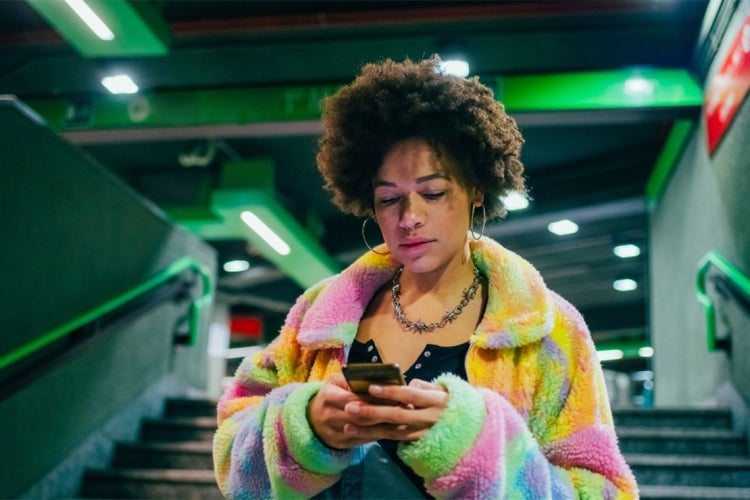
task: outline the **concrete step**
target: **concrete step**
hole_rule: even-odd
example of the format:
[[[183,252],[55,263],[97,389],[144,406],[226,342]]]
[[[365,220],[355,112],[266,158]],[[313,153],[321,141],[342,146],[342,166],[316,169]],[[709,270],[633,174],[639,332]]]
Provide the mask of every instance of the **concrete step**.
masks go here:
[[[612,409],[616,427],[638,427],[701,428],[732,429],[732,420],[729,410],[721,408],[650,408],[628,407],[616,407]]]
[[[646,486],[657,485],[688,486],[731,487],[750,488],[750,458],[745,457],[669,455],[645,454],[626,454],[625,459],[633,471],[639,485]]]
[[[695,487],[673,486],[640,486],[640,497],[642,500],[655,499],[663,500],[667,499],[674,500],[692,499],[709,500],[719,500],[750,499],[750,488],[720,487]]]
[[[213,472],[204,470],[154,469],[130,469],[111,468],[100,470],[89,470],[85,472],[81,494],[82,498],[134,498],[145,499],[218,500],[223,498],[217,486]]]
[[[163,414],[164,418],[203,417],[216,417],[218,401],[213,399],[197,398],[169,398],[165,400]]]
[[[734,456],[748,455],[747,443],[743,433],[739,431],[723,429],[650,428],[643,427],[618,427],[617,432],[622,453],[641,454],[652,454],[656,453],[669,454]]]
[[[212,455],[212,443],[208,441],[200,441],[198,442],[153,442],[117,443],[112,462],[112,466],[118,468],[143,468],[213,470]]]
[[[148,418],[143,420],[141,424],[140,437],[140,441],[211,441],[217,427],[216,417],[187,417],[185,418]]]

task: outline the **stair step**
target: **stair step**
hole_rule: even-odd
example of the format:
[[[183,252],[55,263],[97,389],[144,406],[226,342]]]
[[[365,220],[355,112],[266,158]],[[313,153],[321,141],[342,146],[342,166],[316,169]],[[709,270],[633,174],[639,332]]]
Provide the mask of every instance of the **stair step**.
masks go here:
[[[163,415],[167,418],[194,417],[216,417],[218,401],[214,399],[196,398],[169,398],[165,400]]]
[[[670,455],[644,454],[625,454],[625,460],[630,465],[639,485],[705,486],[750,488],[750,458],[744,457]]]
[[[87,470],[85,474],[81,494],[82,498],[93,498],[190,499],[223,499],[212,471],[198,470],[192,470],[128,469],[110,468],[102,470]]]
[[[187,469],[204,470],[213,470],[212,453],[212,443],[207,441],[200,441],[196,442],[153,442],[117,443],[112,463],[112,467],[125,468]]]
[[[216,417],[191,417],[189,418],[147,418],[142,421],[140,433],[140,440],[145,441],[212,441],[217,426]]]
[[[666,428],[628,427],[619,427],[617,432],[622,453],[641,454],[650,454],[654,453],[696,455],[747,455],[747,443],[742,432],[728,429],[700,429]]]
[[[640,486],[640,498],[644,500],[651,499],[672,499],[676,500],[689,499],[702,499],[706,500],[713,499],[727,500],[740,499],[750,499],[750,488],[720,487],[695,487],[673,486]]]
[[[660,427],[683,428],[711,428],[732,429],[731,413],[726,408],[649,408],[627,407],[616,407],[612,409],[616,427]]]

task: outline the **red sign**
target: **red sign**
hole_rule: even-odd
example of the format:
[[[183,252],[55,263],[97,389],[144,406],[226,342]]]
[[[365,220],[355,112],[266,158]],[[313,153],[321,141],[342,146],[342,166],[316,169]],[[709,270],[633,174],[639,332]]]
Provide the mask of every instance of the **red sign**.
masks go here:
[[[230,317],[229,326],[231,334],[236,334],[245,336],[258,338],[262,337],[263,331],[263,322],[258,316],[235,316]]]
[[[732,44],[730,49],[719,71],[712,79],[706,94],[704,104],[707,129],[708,152],[712,155],[732,121],[750,86],[750,14],[744,22]]]

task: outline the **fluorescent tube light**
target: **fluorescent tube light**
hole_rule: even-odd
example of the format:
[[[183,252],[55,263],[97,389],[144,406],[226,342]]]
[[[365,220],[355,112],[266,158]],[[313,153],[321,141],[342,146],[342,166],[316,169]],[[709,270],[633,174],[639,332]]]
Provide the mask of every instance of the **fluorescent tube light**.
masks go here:
[[[106,77],[101,80],[102,85],[112,94],[133,94],[138,92],[139,88],[128,75],[115,75],[113,76]]]
[[[548,230],[553,233],[560,236],[565,235],[573,234],[577,232],[579,228],[577,224],[567,219],[557,221],[553,222],[548,225]]]
[[[250,268],[250,263],[246,260],[240,259],[235,260],[231,260],[224,263],[223,268],[226,272],[230,272],[232,273],[245,271]]]
[[[101,40],[110,41],[114,39],[115,35],[96,13],[91,8],[91,7],[82,0],[64,0],[67,4]]]
[[[615,255],[621,258],[630,258],[638,256],[641,252],[639,246],[632,244],[622,244],[614,247],[613,251]]]
[[[632,291],[636,289],[638,285],[636,281],[632,279],[626,278],[624,279],[618,279],[613,282],[613,288],[618,291],[623,292]]]
[[[622,359],[624,355],[623,351],[618,349],[607,350],[597,351],[597,356],[600,361],[606,361]]]
[[[262,221],[251,211],[246,210],[241,213],[241,219],[270,246],[278,253],[281,255],[288,255],[290,252],[290,246],[285,242],[269,227]]]
[[[529,205],[529,201],[527,197],[520,193],[516,191],[510,191],[506,196],[500,197],[501,200],[508,211],[516,211],[526,209]]]

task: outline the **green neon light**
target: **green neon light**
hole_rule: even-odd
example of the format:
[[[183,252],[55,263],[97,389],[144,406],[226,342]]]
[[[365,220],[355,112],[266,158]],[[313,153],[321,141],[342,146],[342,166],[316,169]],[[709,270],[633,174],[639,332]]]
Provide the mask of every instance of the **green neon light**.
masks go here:
[[[724,257],[715,251],[709,251],[699,262],[696,281],[697,293],[697,299],[703,305],[706,320],[707,342],[707,347],[709,351],[717,351],[716,324],[715,308],[712,300],[706,291],[706,278],[709,267],[714,266],[727,276],[746,297],[750,300],[750,279]]]
[[[202,295],[193,301],[190,306],[189,316],[190,320],[189,329],[189,344],[193,345],[197,337],[198,322],[202,309],[213,300],[211,274],[207,267],[190,257],[182,257],[142,284],[89,311],[34,339],[0,358],[0,370],[21,360],[69,334],[96,319],[114,310],[172,278],[189,269],[193,269],[199,273],[202,279]]]
[[[119,56],[150,56],[163,55],[168,52],[167,44],[171,36],[168,25],[148,2],[119,0],[86,0],[90,7],[115,35],[113,40],[106,41],[98,38],[65,2],[48,0],[25,0],[82,55],[88,57]]]
[[[495,93],[510,112],[583,110],[655,107],[701,106],[703,99],[702,90],[694,80],[686,71],[677,69],[635,69],[631,70],[621,70],[507,77],[500,79]]]
[[[668,137],[665,142],[664,146],[658,157],[653,170],[646,184],[646,200],[648,205],[654,205],[660,200],[675,169],[686,144],[694,127],[694,122],[691,120],[684,119],[682,120],[676,120],[673,124]]]

